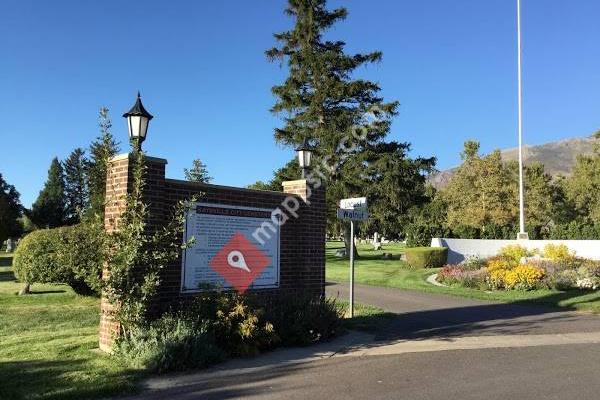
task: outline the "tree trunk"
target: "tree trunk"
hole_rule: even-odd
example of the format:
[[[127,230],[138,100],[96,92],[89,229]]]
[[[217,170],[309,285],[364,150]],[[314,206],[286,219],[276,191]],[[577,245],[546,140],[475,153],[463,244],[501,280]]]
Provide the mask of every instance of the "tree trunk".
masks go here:
[[[21,295],[25,295],[30,294],[30,285],[29,283],[25,283],[24,287],[20,290],[18,294]]]
[[[350,251],[350,239],[351,241],[350,234],[350,227],[351,226],[347,225],[344,228],[344,236],[343,234],[346,254],[347,257],[349,257]],[[359,256],[359,255],[357,251],[356,242],[354,244],[354,257],[356,260]]]

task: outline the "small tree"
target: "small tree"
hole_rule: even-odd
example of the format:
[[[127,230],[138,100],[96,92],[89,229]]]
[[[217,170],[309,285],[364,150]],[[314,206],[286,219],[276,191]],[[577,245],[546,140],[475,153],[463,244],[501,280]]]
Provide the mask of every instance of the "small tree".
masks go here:
[[[114,138],[110,130],[112,126],[108,108],[102,107],[99,112],[98,122],[100,129],[100,135],[90,146],[89,155],[90,153],[90,159],[87,165],[87,175],[89,187],[90,215],[99,217],[102,221],[104,215],[106,183],[106,177],[108,165],[108,161],[119,152],[119,147],[118,143]]]
[[[467,141],[462,155],[463,163],[457,170],[447,186],[442,192],[443,199],[448,207],[448,225],[452,227],[461,226],[472,228],[483,232],[490,227],[502,227],[514,225],[518,213],[517,206],[517,188],[510,170],[507,166],[502,163],[500,152],[496,151],[484,157],[479,155],[479,143],[474,141]]]
[[[192,164],[192,168],[188,169],[184,167],[184,172],[186,180],[194,182],[209,183],[213,179],[209,175],[208,170],[206,164],[202,163],[200,159],[195,159]]]
[[[66,215],[68,224],[75,224],[80,222],[82,214],[88,209],[89,203],[89,198],[86,171],[86,165],[85,152],[80,148],[75,148],[63,163],[65,178]]]
[[[67,222],[64,176],[62,165],[57,158],[54,158],[49,169],[47,181],[35,202],[33,203],[31,213],[31,219],[37,227],[52,228],[64,225]]]

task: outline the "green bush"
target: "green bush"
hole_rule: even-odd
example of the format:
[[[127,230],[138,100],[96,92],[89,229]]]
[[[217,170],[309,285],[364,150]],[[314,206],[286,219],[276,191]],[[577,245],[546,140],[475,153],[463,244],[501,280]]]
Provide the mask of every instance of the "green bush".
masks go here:
[[[195,322],[180,318],[171,314],[165,314],[164,316],[145,327],[134,328],[129,334],[118,339],[115,346],[115,354],[131,366],[137,368],[143,368],[153,372],[180,371],[191,368],[201,368],[217,363],[225,358],[224,352],[217,346],[213,336],[209,331],[207,322]]]
[[[102,267],[103,252],[103,230],[98,226],[86,224],[80,224],[74,226],[39,230],[32,232],[23,238],[15,253],[13,263],[16,277],[21,281],[29,284],[38,283],[46,283],[69,284],[77,294],[88,295],[99,292]]]
[[[413,248],[406,248],[405,250],[406,260],[409,265],[414,268],[437,268],[441,267],[446,263],[447,257],[448,249],[444,247],[417,247]]]
[[[266,318],[273,324],[281,344],[285,346],[300,346],[307,345],[324,340],[328,340],[335,336],[341,331],[344,309],[338,305],[335,299],[329,299],[325,297],[316,298],[308,295],[289,295],[276,298],[268,304]]]
[[[72,279],[68,284],[73,288],[76,293],[85,294],[100,293],[101,287],[101,278],[103,263],[103,254],[105,233],[103,228],[99,225],[88,223],[83,223],[69,227],[58,228],[58,254],[60,263],[72,273]]]
[[[234,356],[245,356],[258,354],[261,350],[273,347],[279,341],[273,326],[265,317],[264,310],[249,303],[246,297],[233,292],[213,291],[208,291],[196,297],[191,304],[184,305],[180,317],[192,321],[197,324],[206,323],[208,331],[214,335],[217,345],[228,354]]]
[[[15,275],[19,280],[30,284],[35,283],[65,283],[69,281],[71,277],[71,272],[58,261],[57,246],[58,240],[55,229],[44,229],[35,231],[25,236],[20,242],[15,252],[13,260],[13,266]]]

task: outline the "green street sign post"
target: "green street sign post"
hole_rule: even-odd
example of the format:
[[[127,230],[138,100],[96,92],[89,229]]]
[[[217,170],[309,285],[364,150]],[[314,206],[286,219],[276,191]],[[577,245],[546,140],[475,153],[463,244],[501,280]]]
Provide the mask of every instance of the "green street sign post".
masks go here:
[[[350,318],[354,318],[354,235],[354,221],[365,221],[368,217],[367,202],[366,197],[361,197],[355,198],[342,199],[340,202],[340,209],[337,210],[337,215],[338,219],[350,221],[350,252],[349,256],[350,264],[350,272],[349,305]]]

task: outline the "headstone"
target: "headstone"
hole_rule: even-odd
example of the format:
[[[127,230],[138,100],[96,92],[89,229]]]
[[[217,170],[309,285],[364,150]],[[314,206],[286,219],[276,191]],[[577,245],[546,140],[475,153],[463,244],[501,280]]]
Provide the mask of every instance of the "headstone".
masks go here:
[[[374,245],[375,243],[379,243],[379,236],[378,232],[375,232],[373,237],[373,241]]]
[[[346,250],[344,249],[338,249],[337,251],[336,249],[335,256],[338,257],[346,257]]]
[[[6,242],[6,253],[9,253],[13,251],[13,242],[11,238],[8,238]]]
[[[376,243],[373,243],[374,250],[376,251],[381,250],[382,246],[383,245],[379,242],[374,242]]]

